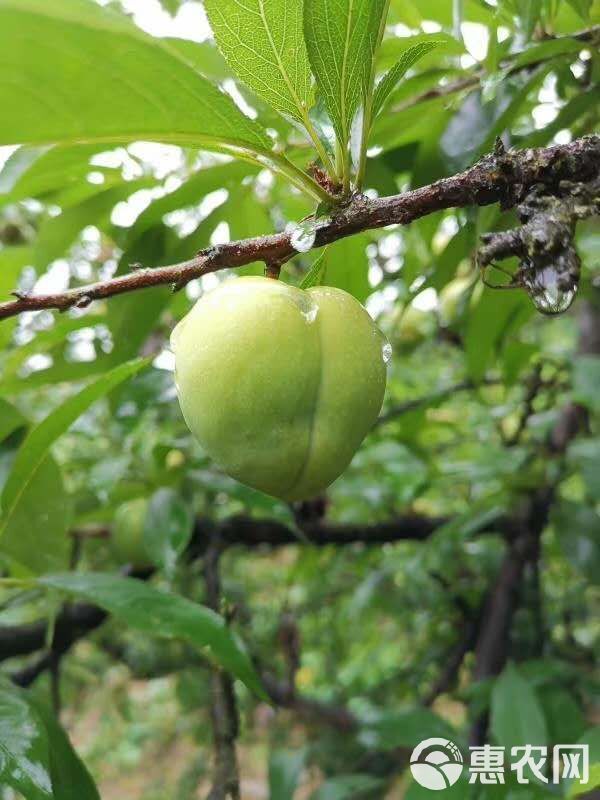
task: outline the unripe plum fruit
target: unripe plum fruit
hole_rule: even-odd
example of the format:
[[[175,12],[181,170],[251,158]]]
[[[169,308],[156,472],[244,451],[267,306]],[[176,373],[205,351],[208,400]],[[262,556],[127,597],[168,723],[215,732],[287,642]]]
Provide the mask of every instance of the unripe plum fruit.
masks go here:
[[[146,498],[138,498],[122,504],[115,512],[110,541],[112,551],[115,558],[119,563],[139,567],[149,566],[151,562],[145,550],[143,540],[145,521],[148,509],[148,502]]]
[[[332,287],[314,287],[305,291],[270,278],[244,277],[225,281],[221,286],[201,298],[174,330],[170,341],[175,355],[177,389],[185,421],[206,452],[226,473],[243,483],[289,502],[309,498],[320,492],[344,471],[380,412],[385,388],[389,344],[361,304],[348,293]]]

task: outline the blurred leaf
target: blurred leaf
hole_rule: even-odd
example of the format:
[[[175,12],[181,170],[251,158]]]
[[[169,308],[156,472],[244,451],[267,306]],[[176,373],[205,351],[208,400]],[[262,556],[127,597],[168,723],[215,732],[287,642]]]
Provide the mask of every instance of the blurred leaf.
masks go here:
[[[556,39],[536,44],[520,52],[511,62],[511,68],[516,69],[565,54],[576,54],[582,50],[582,43],[576,39],[564,38],[566,39]]]
[[[467,319],[466,344],[466,355],[469,372],[474,380],[481,380],[492,361],[494,355],[509,332],[513,332],[517,328],[533,313],[530,303],[524,292],[494,290],[486,287],[470,309]]]
[[[456,732],[449,724],[436,714],[425,708],[416,708],[394,713],[392,712],[384,714],[377,720],[363,729],[371,735],[376,734],[376,746],[385,750],[391,750],[401,747],[414,748],[420,741],[432,737],[456,739]]]
[[[271,753],[269,761],[269,800],[292,800],[299,782],[305,759],[305,750],[276,750]]]
[[[600,496],[600,438],[586,439],[575,440],[570,446],[568,450],[568,459],[570,466],[580,469],[590,498],[595,498]]]
[[[46,152],[48,148],[46,147],[31,148],[27,147],[18,147],[8,158],[0,170],[0,194],[10,193],[18,182],[23,174],[27,172],[40,156]],[[0,197],[0,202],[5,202],[5,197]]]
[[[589,749],[589,779],[585,784],[574,778],[567,782],[566,791],[566,796],[569,798],[584,796],[583,800],[594,800],[594,793],[589,791],[600,786],[600,726],[596,725],[586,731],[582,737],[578,740],[577,744],[587,745]]]
[[[594,507],[562,500],[554,509],[552,519],[557,538],[565,555],[571,564],[595,583],[600,582],[600,550],[597,545],[600,538],[600,516]]]
[[[302,123],[306,121],[313,98],[311,75],[302,28],[303,0],[247,0],[243,7],[237,0],[205,0],[204,5],[218,45],[235,74],[277,111]]]
[[[189,543],[193,530],[193,516],[189,507],[185,504],[174,490],[167,488],[163,488],[156,491],[150,499],[145,521],[143,536],[144,547],[154,564],[165,571],[168,576],[172,575],[179,558]]]
[[[569,4],[577,13],[582,19],[585,22],[589,21],[590,17],[590,13],[592,6],[592,0],[566,0]]]
[[[223,618],[207,607],[194,603],[178,595],[170,594],[154,588],[139,580],[97,573],[76,574],[67,573],[54,575],[46,575],[38,579],[39,585],[67,593],[98,605],[133,628],[148,634],[183,639],[200,648],[207,648],[215,661],[239,679],[259,697],[266,700],[264,691],[250,659],[240,642],[229,629]]]
[[[98,169],[90,165],[90,158],[100,151],[110,149],[110,142],[100,144],[88,145],[77,144],[68,146],[42,147],[22,147],[13,154],[13,159],[20,155],[21,167],[17,174],[13,173],[14,181],[4,190],[9,192],[5,199],[0,196],[0,202],[5,200],[12,202],[29,198],[40,197],[69,185],[84,181],[89,173]]]
[[[310,800],[357,800],[371,793],[382,786],[382,780],[369,775],[355,774],[337,777],[327,781],[313,793],[310,796]]]
[[[600,357],[592,355],[581,355],[574,358],[573,369],[573,397],[574,401],[582,404],[594,412],[600,412],[600,393],[598,389],[600,386]]]
[[[369,240],[368,234],[358,234],[354,236],[339,240],[328,246],[327,250],[323,257],[324,269],[322,280],[325,285],[336,287],[345,290],[362,302],[364,301],[370,292],[370,288],[368,280],[368,259],[365,251]]]
[[[548,726],[549,740],[553,742],[576,742],[581,736],[585,729],[585,719],[577,699],[571,692],[558,686],[548,686],[539,690],[538,694]]]
[[[63,729],[50,712],[27,692],[19,689],[4,676],[0,681],[0,772],[3,787],[9,786],[16,790],[26,800],[99,800],[99,795],[87,770],[74,751]]]
[[[118,202],[125,200],[139,190],[154,185],[155,179],[145,178],[104,189],[98,186],[92,196],[77,204],[62,211],[59,215],[47,218],[41,225],[34,245],[34,265],[39,268],[43,268],[59,257],[64,255],[82,229],[89,225],[103,226],[109,215]]]
[[[0,558],[15,572],[41,573],[47,570],[62,569],[66,567],[71,546],[67,533],[71,518],[70,502],[65,490],[62,474],[54,459],[47,452],[36,465],[35,471],[24,479],[24,483],[11,506],[4,499],[14,474],[21,450],[19,450],[4,488],[2,512],[0,516]]]
[[[53,461],[48,458],[50,447],[89,406],[148,364],[148,360],[141,359],[120,365],[70,398],[47,416],[41,423],[30,431],[18,452],[2,494],[2,514],[0,518],[0,536],[4,537],[0,544],[2,550],[14,557],[15,551],[22,552],[26,549],[22,534],[39,535],[44,532],[43,524],[46,516],[66,524],[62,484]],[[52,527],[55,550],[47,540],[44,548],[35,548],[27,556],[27,566],[31,569],[45,568],[51,565],[55,568],[64,561],[65,550],[67,546],[66,529],[58,525]]]
[[[51,776],[48,734],[41,719],[29,702],[26,694],[13,685],[7,678],[0,680],[0,751],[2,755],[1,772],[2,783],[21,793],[25,800],[53,800],[54,796]]]
[[[490,722],[491,734],[497,743],[507,748],[529,744],[534,745],[546,745],[548,740],[545,718],[539,701],[532,687],[521,675],[515,665],[509,663],[495,682],[491,699]]]
[[[125,17],[88,0],[56,0],[51,5],[42,0],[0,0],[0,51],[3,55],[3,79],[0,89],[0,105],[4,113],[0,144],[34,144],[115,141],[155,140],[218,149],[224,145],[270,150],[271,142],[261,128],[237,109],[233,101],[192,68],[189,63],[162,41],[146,35]]]
[[[9,294],[17,288],[19,278],[25,266],[33,265],[33,248],[28,246],[10,246],[0,250],[0,301],[7,299]],[[0,348],[4,347],[10,340],[17,320],[10,318],[2,321],[0,325]]]
[[[373,117],[377,116],[384,107],[391,93],[397,86],[400,81],[405,75],[421,58],[441,44],[441,41],[430,40],[415,44],[407,49],[402,55],[400,59],[380,80],[375,89],[373,99]]]
[[[453,169],[463,169],[472,163],[477,157],[491,149],[495,138],[510,128],[517,116],[521,113],[528,98],[541,84],[546,75],[552,69],[552,64],[544,64],[525,77],[520,73],[504,79],[498,84],[494,99],[485,102],[483,92],[479,90],[471,92],[467,95],[460,108],[451,119],[441,139],[441,147]]]
[[[237,187],[247,175],[255,175],[259,170],[258,166],[239,161],[201,168],[174,190],[164,196],[154,200],[139,216],[130,230],[128,238],[132,244],[151,227],[161,224],[166,214],[173,211],[179,211],[187,208],[196,209],[206,195],[220,189],[231,189]]]
[[[332,120],[339,141],[344,149],[349,141],[352,122],[359,105],[368,93],[373,63],[382,28],[382,18],[387,10],[386,0],[304,0],[304,36],[313,73]]]
[[[54,800],[100,800],[100,796],[91,776],[83,763],[76,754],[66,733],[54,716],[41,702],[30,700],[31,704],[41,719],[47,731],[49,746],[49,758]]]
[[[25,423],[25,419],[19,410],[11,404],[0,397],[0,443],[16,429]]]

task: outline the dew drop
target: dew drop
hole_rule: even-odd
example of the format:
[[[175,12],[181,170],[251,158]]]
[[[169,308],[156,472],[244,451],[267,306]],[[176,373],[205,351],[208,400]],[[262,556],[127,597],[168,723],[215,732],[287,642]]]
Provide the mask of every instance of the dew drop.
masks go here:
[[[541,313],[552,315],[563,313],[570,307],[577,293],[577,285],[571,282],[566,283],[562,274],[553,266],[549,266],[536,272],[532,280],[526,282],[527,289],[534,305]]]
[[[319,307],[318,306],[307,293],[303,293],[297,302],[302,315],[308,324],[314,323],[317,318]]]
[[[386,365],[390,363],[392,356],[392,347],[390,343],[386,341],[382,347],[382,355],[383,361]]]
[[[313,246],[315,242],[318,224],[317,220],[313,218],[309,218],[295,225],[291,232],[290,241],[291,244],[297,252],[308,252]]]

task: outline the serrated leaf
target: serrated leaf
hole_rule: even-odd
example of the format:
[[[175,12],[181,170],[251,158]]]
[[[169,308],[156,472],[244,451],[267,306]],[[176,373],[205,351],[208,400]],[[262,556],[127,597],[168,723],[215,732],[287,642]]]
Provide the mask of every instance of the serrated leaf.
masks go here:
[[[179,596],[161,591],[139,580],[97,573],[76,574],[66,573],[44,576],[38,580],[39,585],[64,592],[72,596],[81,598],[100,606],[133,628],[152,635],[183,639],[200,648],[208,648],[215,661],[234,675],[259,696],[265,699],[265,694],[248,654],[229,628],[223,618],[210,609]]]
[[[381,33],[383,17],[387,9],[387,0],[304,0],[304,34],[311,66],[319,89],[330,115],[338,138],[343,148],[348,144],[353,119],[360,104],[368,94],[375,56]]]
[[[0,84],[0,106],[3,111],[0,144],[35,144],[93,142],[127,142],[144,139],[215,149],[228,146],[270,151],[271,141],[259,125],[244,115],[229,97],[208,81],[164,41],[148,36],[123,15],[88,0],[0,0],[0,51],[2,55],[2,80]]]
[[[435,41],[425,41],[414,45],[405,51],[400,59],[382,78],[376,86],[373,98],[373,117],[377,116],[381,111],[385,105],[391,93],[411,67],[415,65],[421,58],[441,44],[441,42]]]
[[[56,466],[49,456],[50,447],[89,406],[149,363],[149,359],[139,359],[120,365],[87,386],[52,412],[36,427],[31,430],[18,451],[2,494],[2,512],[0,518],[0,549],[18,561],[34,571],[47,568],[49,560],[57,568],[57,562],[63,559],[66,542],[62,545],[67,519],[62,491],[62,482]],[[46,540],[45,547],[26,548],[26,538],[22,534],[42,537],[45,516],[53,513],[52,519],[63,523],[53,526],[54,549]]]
[[[303,0],[205,0],[204,5],[218,45],[235,74],[277,111],[300,122],[305,122],[313,99],[312,78],[302,28]]]

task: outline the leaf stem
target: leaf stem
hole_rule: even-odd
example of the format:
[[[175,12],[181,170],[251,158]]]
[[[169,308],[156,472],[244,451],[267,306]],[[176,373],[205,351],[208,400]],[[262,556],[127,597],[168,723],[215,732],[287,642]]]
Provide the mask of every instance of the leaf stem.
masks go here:
[[[332,178],[336,178],[335,171],[335,167],[312,122],[307,111],[303,109],[303,119],[305,127],[313,143],[325,170],[327,171]]]

